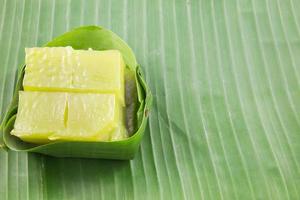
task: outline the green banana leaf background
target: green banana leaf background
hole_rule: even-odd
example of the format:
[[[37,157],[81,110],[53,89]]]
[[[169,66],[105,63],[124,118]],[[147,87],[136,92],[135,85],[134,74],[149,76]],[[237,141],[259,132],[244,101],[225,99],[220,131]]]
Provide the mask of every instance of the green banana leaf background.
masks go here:
[[[64,0],[0,0],[0,112],[2,120],[12,98],[17,72],[24,64],[24,48],[43,45],[57,36],[76,27],[86,25],[100,25],[112,30],[127,42],[134,52],[153,94],[153,104],[145,134],[138,152],[132,161],[117,161],[96,159],[58,158],[31,153],[9,151],[5,146],[0,149],[0,200],[34,200],[147,199],[274,199],[300,199],[300,14],[300,0],[155,0],[151,1],[141,0]]]

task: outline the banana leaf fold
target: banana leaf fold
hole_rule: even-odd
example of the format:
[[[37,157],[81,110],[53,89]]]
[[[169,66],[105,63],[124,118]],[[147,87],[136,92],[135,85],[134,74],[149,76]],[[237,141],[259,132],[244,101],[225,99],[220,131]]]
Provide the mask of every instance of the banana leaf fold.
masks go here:
[[[120,141],[102,142],[78,142],[60,141],[39,145],[25,142],[10,134],[14,124],[18,110],[18,92],[23,89],[22,84],[25,71],[25,65],[20,71],[15,89],[13,98],[1,126],[3,134],[1,138],[3,144],[12,150],[19,151],[33,152],[50,155],[58,157],[79,157],[94,158],[117,159],[123,160],[132,159],[139,146],[141,140],[146,126],[148,115],[152,100],[152,95],[144,79],[140,68],[137,62],[134,54],[127,44],[114,33],[104,28],[95,26],[84,26],[72,30],[54,39],[45,45],[46,47],[71,46],[75,49],[87,49],[100,50],[117,49],[122,53],[126,66],[125,74],[126,100],[126,123],[129,134],[129,138]]]

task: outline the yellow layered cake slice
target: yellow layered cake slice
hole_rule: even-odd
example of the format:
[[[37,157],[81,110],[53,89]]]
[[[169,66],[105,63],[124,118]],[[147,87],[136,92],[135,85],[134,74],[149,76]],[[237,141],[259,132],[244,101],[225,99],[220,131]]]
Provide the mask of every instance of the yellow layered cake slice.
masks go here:
[[[119,126],[119,121],[120,116],[119,109],[120,106],[114,94],[94,94],[90,93],[86,94],[76,93],[70,93],[68,95],[65,114],[66,128],[63,132],[53,135],[48,139],[53,140],[83,141],[109,141],[113,134],[115,129]]]
[[[12,134],[21,138],[22,140],[35,143],[44,143],[49,142],[48,137],[65,129],[64,119],[64,113],[67,100],[67,93],[47,92],[29,92],[19,91],[19,103],[17,115]]]
[[[26,55],[25,60],[26,67],[25,68],[25,73],[23,83],[23,87],[25,91],[68,91],[72,84],[72,78],[74,62],[72,58],[73,50],[71,47],[60,47],[50,48],[47,47],[43,48],[26,48],[25,51]]]
[[[25,74],[23,84],[25,91],[31,90],[36,91],[50,91],[73,92],[80,92],[85,93],[89,92],[98,93],[115,93],[122,104],[125,105],[124,96],[124,71],[125,65],[121,53],[117,50],[93,51],[95,50],[75,50],[70,47],[45,47],[43,48],[27,48],[25,63],[26,63]]]
[[[22,92],[21,90],[19,98],[19,106],[14,128],[12,134],[21,138],[22,140],[34,143],[45,143],[56,140],[73,141],[107,141],[126,138],[126,130],[122,129],[124,126],[123,122],[120,118],[124,115],[120,109],[120,104],[117,100],[115,94],[88,94],[56,92]]]

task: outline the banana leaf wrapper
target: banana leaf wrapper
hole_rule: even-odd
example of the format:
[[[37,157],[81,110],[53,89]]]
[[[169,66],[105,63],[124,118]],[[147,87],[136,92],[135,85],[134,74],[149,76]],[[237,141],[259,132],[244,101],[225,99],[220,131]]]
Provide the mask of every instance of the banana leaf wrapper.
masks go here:
[[[25,66],[20,70],[17,83],[15,87],[14,96],[1,126],[1,135],[2,144],[12,150],[19,151],[34,152],[59,157],[78,157],[93,158],[116,159],[125,160],[132,159],[137,151],[144,133],[146,126],[152,101],[152,95],[144,79],[140,68],[137,62],[134,54],[127,44],[113,32],[102,27],[92,26],[84,26],[72,30],[54,39],[45,45],[46,47],[71,46],[75,49],[87,49],[100,50],[117,49],[122,53],[124,61],[126,65],[125,76],[126,98],[126,124],[129,134],[129,138],[120,141],[102,142],[77,142],[59,141],[41,145],[38,145],[25,142],[10,134],[14,124],[18,110],[18,95],[20,90],[24,90],[22,84],[25,71]]]

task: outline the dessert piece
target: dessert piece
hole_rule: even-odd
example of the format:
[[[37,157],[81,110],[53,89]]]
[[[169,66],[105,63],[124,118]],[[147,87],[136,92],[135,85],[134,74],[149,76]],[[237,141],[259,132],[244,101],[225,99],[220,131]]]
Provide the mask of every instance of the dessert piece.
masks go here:
[[[70,47],[46,47],[42,48],[27,48],[25,61],[26,65],[23,86],[25,91],[50,91],[73,92],[83,92],[106,93],[115,93],[123,105],[125,105],[124,95],[124,62],[121,53],[116,50],[95,51],[93,50],[75,50]]]

